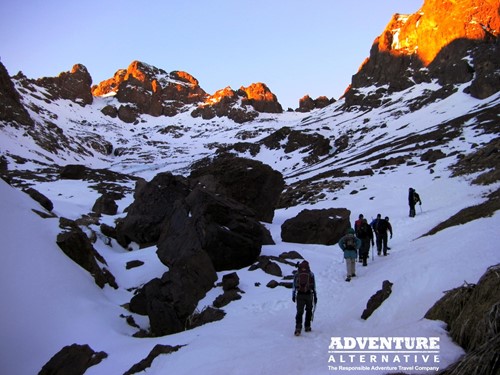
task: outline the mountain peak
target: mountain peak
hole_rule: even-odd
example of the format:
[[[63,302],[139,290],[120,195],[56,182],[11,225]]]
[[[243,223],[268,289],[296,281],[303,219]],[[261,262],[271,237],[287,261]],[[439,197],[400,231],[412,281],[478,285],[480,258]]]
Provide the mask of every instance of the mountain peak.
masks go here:
[[[451,86],[471,81],[468,91],[477,98],[484,98],[498,91],[500,87],[498,80],[493,79],[495,68],[499,64],[500,47],[496,42],[500,28],[500,15],[498,11],[498,1],[468,0],[455,1],[447,0],[427,0],[417,13],[409,15],[395,14],[381,35],[374,40],[369,56],[352,78],[351,86],[345,91],[346,106],[358,105],[371,107],[381,105],[385,94],[406,89],[416,84],[437,80],[444,88],[439,94],[442,98],[457,89]],[[377,85],[381,89],[364,96],[359,89]]]
[[[500,30],[500,17],[498,13],[498,1],[470,0],[453,1],[449,0],[427,0],[419,11],[410,15],[395,14],[381,35],[373,42],[378,45],[379,52],[388,52],[394,55],[417,55],[424,66],[428,66],[436,57],[440,51],[454,41],[459,39],[480,40],[486,40],[492,37],[497,38]]]

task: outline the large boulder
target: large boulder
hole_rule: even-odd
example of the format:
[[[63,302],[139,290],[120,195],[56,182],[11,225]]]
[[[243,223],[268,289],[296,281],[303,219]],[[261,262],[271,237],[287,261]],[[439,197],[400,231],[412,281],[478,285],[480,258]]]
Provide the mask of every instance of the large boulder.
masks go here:
[[[178,203],[168,226],[162,234],[158,247],[158,256],[163,263],[169,266],[175,263],[177,259],[193,252],[203,251],[207,253],[217,271],[242,268],[250,265],[255,262],[260,254],[262,245],[269,243],[270,235],[266,228],[256,220],[252,211],[236,201],[201,188],[197,186],[186,199],[185,204]]]
[[[134,202],[127,208],[127,216],[116,226],[117,234],[117,239],[120,244],[125,247],[132,241],[144,246],[148,246],[154,244],[158,241],[163,226],[168,225],[173,212],[174,203],[178,200],[183,200],[189,193],[189,188],[187,180],[183,177],[171,175],[173,174],[167,172],[156,175],[149,183],[138,183],[136,187],[135,198]]]
[[[239,202],[252,209],[257,219],[266,222],[272,222],[274,215],[274,211],[277,205],[281,193],[284,187],[284,180],[282,175],[270,167],[258,161],[225,154],[218,157],[212,161],[198,167],[194,167],[189,178],[195,184],[200,184],[204,186],[209,190],[215,193],[227,196]]]
[[[188,320],[194,312],[200,299],[213,287],[217,277],[216,271],[241,268],[253,264],[260,254],[261,247],[269,235],[265,227],[253,218],[253,214],[248,208],[233,200],[218,195],[198,187],[192,191],[185,200],[178,200],[174,203],[168,224],[164,225],[158,244],[157,254],[160,259],[170,269],[159,279],[153,279],[142,288],[130,301],[130,311],[149,316],[151,333],[157,336],[175,333],[184,330]]]
[[[116,198],[116,194],[104,193],[96,200],[92,208],[92,211],[101,214],[112,215],[116,215],[118,210],[118,206],[115,200]]]
[[[108,356],[106,352],[96,352],[88,345],[72,344],[63,348],[50,359],[42,368],[38,375],[83,375],[87,370],[89,368],[99,363]]]
[[[158,255],[164,264],[168,265],[169,271],[165,273],[161,279],[154,279],[147,283],[132,299],[130,303],[130,308],[132,312],[149,316],[151,333],[156,336],[160,336],[175,333],[184,330],[187,320],[194,311],[200,299],[204,297],[207,291],[211,289],[218,277],[209,256],[202,248],[195,227],[191,225],[191,218],[188,210],[181,202],[177,200],[168,229],[168,233],[163,236],[158,246]]]
[[[324,209],[302,210],[296,217],[286,220],[281,227],[281,237],[283,241],[287,242],[309,244],[315,244],[332,245],[338,242],[341,237],[346,234],[347,230],[350,226],[350,210],[343,208],[332,208],[330,209]]]

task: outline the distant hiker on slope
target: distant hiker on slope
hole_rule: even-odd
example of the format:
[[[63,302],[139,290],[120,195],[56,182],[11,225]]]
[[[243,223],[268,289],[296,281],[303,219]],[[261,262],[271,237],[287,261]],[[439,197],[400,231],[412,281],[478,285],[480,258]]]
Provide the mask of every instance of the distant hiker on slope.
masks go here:
[[[366,219],[362,219],[362,222],[356,230],[356,235],[361,241],[361,246],[359,250],[359,256],[360,260],[363,264],[363,266],[367,266],[367,261],[369,257],[370,244],[374,247],[374,241],[373,232],[371,227],[368,223]]]
[[[296,303],[297,311],[296,315],[295,334],[297,337],[301,334],[304,309],[305,309],[305,319],[304,324],[306,333],[307,332],[311,331],[311,324],[313,312],[313,304],[317,305],[317,297],[314,273],[310,271],[309,263],[305,260],[298,265],[298,271],[296,271],[293,281],[292,301]]]
[[[355,232],[353,228],[349,228],[348,233],[340,239],[338,243],[339,247],[343,250],[344,254],[344,258],[346,262],[347,274],[346,280],[347,282],[351,281],[351,278],[356,276],[355,269],[356,260],[357,256],[357,252],[361,245],[361,240],[355,236]]]
[[[415,208],[415,206],[418,202],[421,206],[422,203],[419,195],[413,188],[409,188],[409,193],[408,197],[409,209],[410,207],[409,216],[411,217],[415,217],[416,213]]]

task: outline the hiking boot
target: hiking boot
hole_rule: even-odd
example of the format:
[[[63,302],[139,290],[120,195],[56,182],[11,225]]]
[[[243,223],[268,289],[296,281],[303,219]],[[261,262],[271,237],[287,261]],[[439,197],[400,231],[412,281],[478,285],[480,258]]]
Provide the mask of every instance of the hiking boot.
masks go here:
[[[381,256],[381,252],[379,250],[377,253],[378,256]]]
[[[296,328],[294,334],[295,336],[299,336],[301,333],[301,328],[299,327],[300,328]]]
[[[352,277],[356,277],[356,274],[353,273],[351,276]]]
[[[311,327],[305,327],[305,332],[311,332]]]
[[[351,277],[349,276],[348,276],[345,281],[348,282],[352,281],[351,280]]]

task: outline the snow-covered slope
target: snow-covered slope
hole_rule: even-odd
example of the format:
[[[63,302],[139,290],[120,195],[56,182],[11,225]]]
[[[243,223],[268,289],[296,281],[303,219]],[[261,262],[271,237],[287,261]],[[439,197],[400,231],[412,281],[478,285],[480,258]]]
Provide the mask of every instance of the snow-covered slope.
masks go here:
[[[301,204],[277,210],[272,224],[267,224],[277,244],[263,247],[263,255],[276,255],[294,249],[308,259],[317,278],[319,300],[311,333],[293,337],[295,309],[289,288],[264,286],[274,277],[259,271],[237,270],[243,297],[225,307],[225,319],[186,332],[158,338],[133,338],[134,329],[120,315],[131,315],[122,305],[130,301],[132,289],[167,271],[158,260],[155,247],[128,252],[113,241],[109,247],[101,235],[94,246],[106,260],[120,288],[97,288],[90,275],[70,260],[57,246],[58,219],[41,219],[31,208],[42,209],[26,195],[0,180],[2,251],[0,277],[4,292],[0,318],[2,329],[0,344],[0,372],[7,374],[35,374],[61,347],[75,343],[90,345],[94,350],[108,352],[108,357],[85,374],[121,374],[147,355],[155,344],[184,345],[178,352],[158,357],[147,372],[153,374],[343,374],[332,367],[365,365],[360,358],[344,363],[332,362],[329,351],[331,337],[440,337],[439,368],[444,368],[461,356],[463,350],[450,341],[442,323],[423,319],[424,314],[445,291],[467,282],[476,282],[489,266],[500,262],[499,213],[422,237],[425,233],[464,208],[483,202],[485,194],[498,189],[498,182],[486,186],[470,184],[474,175],[451,178],[450,164],[499,136],[489,122],[474,115],[499,108],[500,94],[484,100],[473,99],[459,88],[455,94],[411,112],[409,106],[434,86],[419,85],[393,95],[387,105],[368,111],[360,109],[341,111],[342,101],[308,114],[261,115],[258,120],[241,126],[227,119],[200,120],[183,113],[173,118],[144,116],[137,126],[101,115],[100,110],[115,98],[96,99],[92,105],[83,107],[61,100],[47,104],[33,96],[23,99],[37,125],[29,131],[5,124],[0,133],[1,152],[11,170],[31,170],[41,175],[40,167],[79,163],[151,179],[159,171],[188,174],[190,164],[204,156],[213,155],[217,146],[243,141],[257,142],[285,125],[308,134],[318,133],[333,142],[347,135],[348,147],[335,149],[311,164],[300,149],[291,153],[262,147],[257,155],[242,154],[262,161],[283,173],[289,188],[307,180],[318,190],[313,199],[304,199]],[[394,229],[389,257],[371,257],[368,267],[358,267],[357,276],[350,284],[345,282],[345,266],[339,246],[306,245],[281,242],[280,225],[303,209],[342,207],[352,210],[352,220],[361,212],[369,219],[379,213],[389,217]],[[88,182],[67,180],[41,181],[27,181],[53,201],[55,215],[74,219],[89,212],[98,195]],[[394,282],[392,296],[366,321],[359,318],[370,296],[381,288],[383,279]],[[32,141],[36,132],[46,135],[48,118],[69,141],[53,153]],[[408,218],[407,191],[412,185],[424,200],[415,219]],[[101,223],[113,224],[133,199],[131,192],[119,202],[118,215],[101,217]],[[91,141],[111,144],[117,152],[105,155],[90,147]],[[199,310],[210,305],[223,289],[215,287],[198,305]],[[431,163],[421,157],[430,149],[439,149],[446,155]],[[404,156],[404,161],[377,167],[378,161]],[[138,259],[146,264],[127,271],[126,262]],[[147,329],[148,319],[133,315],[139,325]],[[373,175],[348,174],[372,167]],[[282,266],[285,275],[292,274],[292,267]],[[476,234],[488,240],[478,246]],[[372,369],[370,374],[383,374],[389,371]],[[333,170],[343,170],[342,177],[329,173]],[[34,103],[45,111],[33,112]],[[412,373],[430,373],[416,368]],[[383,367],[384,363],[369,363]]]

